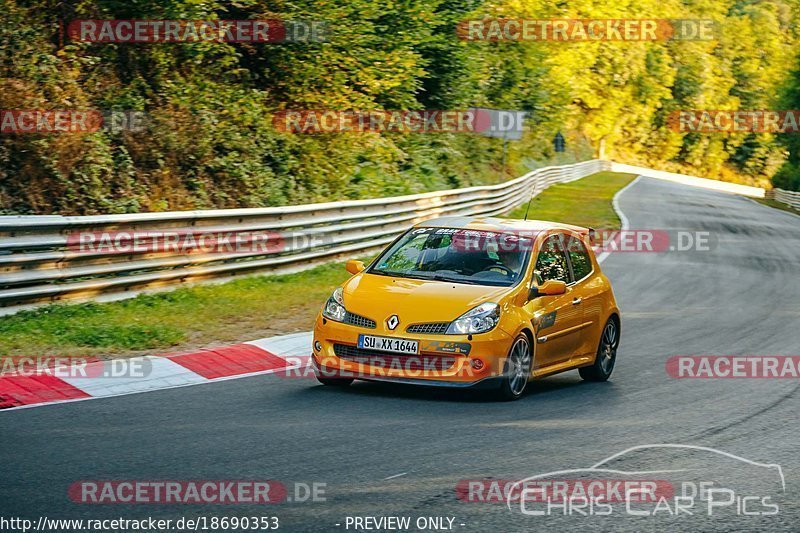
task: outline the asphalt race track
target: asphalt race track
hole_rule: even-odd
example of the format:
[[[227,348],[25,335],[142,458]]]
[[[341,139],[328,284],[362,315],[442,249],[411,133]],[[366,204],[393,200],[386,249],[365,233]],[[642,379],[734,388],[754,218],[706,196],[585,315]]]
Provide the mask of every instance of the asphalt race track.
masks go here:
[[[680,355],[800,355],[800,218],[739,197],[643,178],[618,198],[632,229],[709,231],[713,245],[710,251],[611,254],[602,266],[612,281],[623,314],[622,339],[616,369],[608,384],[583,383],[575,371],[533,383],[521,401],[501,404],[463,392],[358,383],[346,390],[328,389],[311,380],[262,376],[115,398],[0,413],[0,515],[32,518],[122,518],[275,515],[284,531],[346,531],[347,517],[409,516],[454,518],[453,530],[468,532],[596,529],[641,531],[698,530],[800,531],[799,379],[673,379],[664,371],[668,357]],[[460,502],[454,489],[460,480],[492,478],[514,480],[552,471],[588,467],[631,446],[668,443],[706,446],[760,463],[780,464],[785,478],[785,492],[778,495],[779,514],[749,517],[726,508],[715,514],[640,516],[524,515],[517,504]],[[201,480],[272,479],[291,487],[296,483],[325,483],[325,502],[288,502],[267,506],[76,505],[67,496],[67,488],[77,480]],[[687,460],[709,465],[701,452],[687,451],[620,457],[614,468],[631,471],[680,469]],[[711,466],[717,478],[753,477],[749,464],[732,460]]]

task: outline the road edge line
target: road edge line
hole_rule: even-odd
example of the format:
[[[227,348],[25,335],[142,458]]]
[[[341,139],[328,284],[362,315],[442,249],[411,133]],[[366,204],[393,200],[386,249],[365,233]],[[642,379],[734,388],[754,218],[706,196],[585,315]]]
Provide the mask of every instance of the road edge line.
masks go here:
[[[643,176],[638,174],[637,177],[616,193],[612,199],[612,207],[620,220],[621,226],[620,230],[624,231],[628,230],[630,225],[629,220],[619,206],[619,199],[623,193],[640,181]],[[601,263],[610,255],[611,251],[607,251],[600,254],[597,258],[598,265]]]

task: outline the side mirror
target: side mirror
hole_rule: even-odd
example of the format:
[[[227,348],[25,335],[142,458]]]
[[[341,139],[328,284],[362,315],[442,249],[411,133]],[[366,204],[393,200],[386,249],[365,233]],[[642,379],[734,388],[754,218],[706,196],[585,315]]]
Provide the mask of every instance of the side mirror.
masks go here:
[[[345,267],[348,272],[352,274],[357,274],[365,270],[365,266],[363,262],[358,260],[347,260]]]
[[[535,286],[531,288],[529,298],[532,299],[538,296],[547,296],[564,294],[566,291],[566,283],[558,280],[548,280],[538,287]]]

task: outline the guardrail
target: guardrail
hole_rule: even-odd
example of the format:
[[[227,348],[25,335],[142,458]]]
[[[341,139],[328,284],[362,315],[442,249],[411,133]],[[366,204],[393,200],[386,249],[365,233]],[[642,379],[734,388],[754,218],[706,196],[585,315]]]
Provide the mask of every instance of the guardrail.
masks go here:
[[[800,192],[787,191],[781,189],[775,188],[767,192],[768,193],[767,197],[782,203],[789,205],[795,209],[800,210]]]
[[[495,215],[507,212],[553,184],[569,182],[609,168],[609,162],[594,160],[570,165],[541,168],[503,184],[442,191],[397,197],[283,207],[67,217],[59,216],[0,216],[0,314],[6,314],[24,307],[62,300],[110,300],[190,283],[225,280],[237,275],[298,270],[347,255],[363,254],[383,247],[408,227],[427,219],[447,215]],[[207,253],[180,253],[146,246],[136,247],[134,234],[155,232],[182,238],[212,234],[254,234],[265,232],[269,240],[262,249]],[[80,245],[81,235],[114,235],[114,250],[84,250]]]
[[[542,168],[502,184],[441,191],[397,197],[282,207],[66,217],[60,216],[0,216],[0,314],[7,314],[23,308],[61,300],[112,300],[199,282],[222,281],[245,274],[296,271],[342,257],[367,253],[380,249],[410,226],[431,218],[448,215],[495,215],[507,212],[553,184],[569,182],[603,170],[634,173],[660,179],[758,198],[765,197],[764,189],[750,187],[599,160]],[[253,246],[246,250],[200,253],[197,249],[182,252],[134,246],[137,236],[149,232],[184,239],[193,236],[225,234],[266,236],[265,247]],[[114,249],[81,249],[80,238],[89,235],[115,235]],[[800,193],[773,189],[766,196],[800,209]]]

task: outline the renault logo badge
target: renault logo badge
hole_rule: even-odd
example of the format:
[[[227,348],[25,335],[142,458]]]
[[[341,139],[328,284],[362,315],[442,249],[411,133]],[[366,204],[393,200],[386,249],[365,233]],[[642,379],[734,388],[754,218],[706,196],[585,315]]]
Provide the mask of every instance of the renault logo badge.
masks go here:
[[[394,331],[399,324],[399,317],[396,315],[392,315],[387,319],[386,323],[389,329]]]

